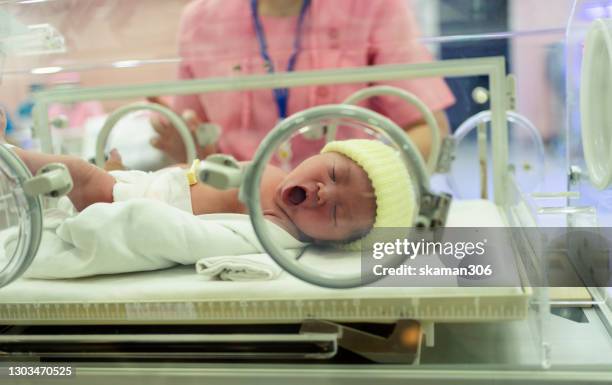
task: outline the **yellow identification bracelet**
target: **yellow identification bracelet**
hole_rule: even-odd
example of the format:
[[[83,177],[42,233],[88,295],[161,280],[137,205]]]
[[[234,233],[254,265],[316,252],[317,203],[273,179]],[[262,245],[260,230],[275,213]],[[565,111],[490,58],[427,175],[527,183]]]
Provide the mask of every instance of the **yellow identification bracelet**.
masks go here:
[[[199,159],[194,159],[190,168],[186,175],[190,186],[198,183],[198,180],[196,174],[200,161]]]

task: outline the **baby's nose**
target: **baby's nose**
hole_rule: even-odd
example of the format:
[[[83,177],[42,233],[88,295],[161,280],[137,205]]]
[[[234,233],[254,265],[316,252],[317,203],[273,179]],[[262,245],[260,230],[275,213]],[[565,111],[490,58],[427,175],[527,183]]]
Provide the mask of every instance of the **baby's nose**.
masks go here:
[[[324,205],[331,197],[332,192],[330,191],[330,187],[322,183],[317,183],[317,205],[320,206]]]

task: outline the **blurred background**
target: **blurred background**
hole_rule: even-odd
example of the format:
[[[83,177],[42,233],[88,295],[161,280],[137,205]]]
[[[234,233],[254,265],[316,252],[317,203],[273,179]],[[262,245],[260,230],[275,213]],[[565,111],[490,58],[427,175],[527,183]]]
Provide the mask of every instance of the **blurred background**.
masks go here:
[[[414,12],[421,33],[418,38],[438,59],[448,59],[505,56],[508,73],[516,76],[516,111],[531,123],[543,145],[546,161],[542,164],[539,146],[533,143],[531,132],[523,125],[511,126],[511,162],[517,171],[519,182],[526,191],[564,189],[566,169],[564,163],[566,143],[565,79],[566,75],[565,34],[573,4],[572,0],[533,1],[529,0],[405,0]],[[22,0],[0,2],[0,10],[25,25],[50,25],[61,34],[65,48],[62,52],[39,55],[10,55],[4,58],[0,71],[0,102],[9,113],[10,129],[18,142],[28,142],[32,136],[29,129],[32,124],[32,92],[58,87],[93,87],[107,85],[134,85],[175,80],[181,59],[177,49],[177,38],[180,17],[189,0],[85,0]],[[83,147],[90,147],[84,156],[91,156],[92,141],[82,144],[72,140],[97,131],[110,111],[135,100],[118,99],[53,105],[49,109],[50,120],[55,122],[52,133],[64,143],[57,151],[81,154]],[[486,76],[446,79],[456,99],[456,103],[446,110],[452,133],[476,113],[488,110],[488,103],[474,101],[473,90],[489,88]],[[459,165],[456,174],[470,177],[470,164],[476,161],[475,129],[465,136],[464,165]],[[605,15],[611,8],[608,0],[594,0],[585,4],[584,19],[592,19]],[[120,123],[137,127],[148,139],[146,118],[142,118]],[[214,27],[221,31],[231,23],[243,22],[232,20],[220,20]],[[476,187],[459,193],[463,197],[474,197],[480,190]],[[228,51],[232,50],[232,42],[229,38],[225,43]],[[551,176],[543,182],[544,175]],[[513,149],[519,152],[512,156]]]

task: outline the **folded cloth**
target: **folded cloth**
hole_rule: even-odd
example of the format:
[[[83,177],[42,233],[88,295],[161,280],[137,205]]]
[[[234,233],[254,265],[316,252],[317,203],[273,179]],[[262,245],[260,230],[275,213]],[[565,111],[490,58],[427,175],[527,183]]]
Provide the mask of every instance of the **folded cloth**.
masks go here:
[[[216,278],[226,281],[247,281],[270,280],[277,278],[280,274],[282,270],[270,257],[264,254],[254,254],[250,255],[209,257],[203,258],[196,262],[196,269],[197,273],[207,277]]]

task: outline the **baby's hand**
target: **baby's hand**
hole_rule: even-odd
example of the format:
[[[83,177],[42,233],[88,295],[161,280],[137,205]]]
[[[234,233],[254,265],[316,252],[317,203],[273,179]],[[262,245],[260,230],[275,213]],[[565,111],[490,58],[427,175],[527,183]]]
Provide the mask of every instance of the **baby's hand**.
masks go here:
[[[104,170],[109,171],[120,170],[124,170],[126,169],[122,162],[122,159],[117,149],[112,149],[110,152],[108,160],[106,161],[104,166]]]

